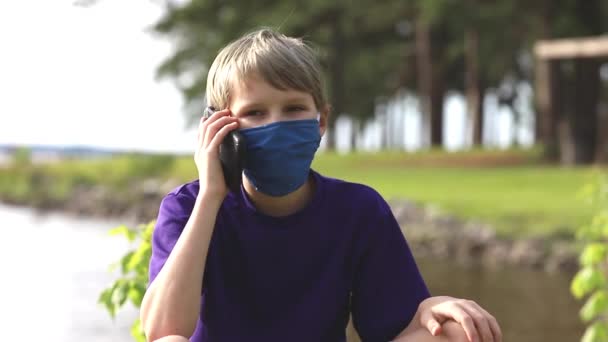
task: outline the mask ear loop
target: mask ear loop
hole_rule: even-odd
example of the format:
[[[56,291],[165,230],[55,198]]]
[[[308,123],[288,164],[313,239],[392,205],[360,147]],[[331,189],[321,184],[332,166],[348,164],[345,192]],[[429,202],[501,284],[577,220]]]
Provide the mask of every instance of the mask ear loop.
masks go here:
[[[317,116],[316,120],[319,122],[320,122],[320,118],[321,116],[320,112],[317,112]]]

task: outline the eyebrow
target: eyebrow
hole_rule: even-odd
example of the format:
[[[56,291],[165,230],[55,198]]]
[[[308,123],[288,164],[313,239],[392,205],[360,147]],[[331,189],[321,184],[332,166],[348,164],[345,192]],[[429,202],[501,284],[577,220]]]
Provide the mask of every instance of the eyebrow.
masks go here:
[[[249,103],[246,103],[239,108],[239,111],[248,110],[258,107],[263,107],[266,105],[265,104],[257,102],[253,102]],[[291,97],[293,98],[289,98],[285,101],[284,105],[290,105],[290,104],[306,102],[308,98],[304,97]]]
[[[297,96],[299,97],[296,97],[288,98],[286,102],[290,103],[297,102],[304,102],[308,99],[305,97]]]

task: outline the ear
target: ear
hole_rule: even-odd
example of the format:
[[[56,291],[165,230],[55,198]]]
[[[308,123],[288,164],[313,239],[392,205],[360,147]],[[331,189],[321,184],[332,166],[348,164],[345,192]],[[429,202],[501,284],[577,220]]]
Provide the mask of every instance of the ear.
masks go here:
[[[331,106],[327,103],[320,111],[319,126],[321,138],[327,130],[329,117],[331,110]]]

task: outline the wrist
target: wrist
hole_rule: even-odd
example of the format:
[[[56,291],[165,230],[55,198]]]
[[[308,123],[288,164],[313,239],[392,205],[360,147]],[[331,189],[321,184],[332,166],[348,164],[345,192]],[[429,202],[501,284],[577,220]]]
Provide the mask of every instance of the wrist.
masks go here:
[[[196,200],[197,204],[204,204],[205,207],[210,207],[219,209],[226,195],[220,191],[215,191],[204,187],[200,187]]]

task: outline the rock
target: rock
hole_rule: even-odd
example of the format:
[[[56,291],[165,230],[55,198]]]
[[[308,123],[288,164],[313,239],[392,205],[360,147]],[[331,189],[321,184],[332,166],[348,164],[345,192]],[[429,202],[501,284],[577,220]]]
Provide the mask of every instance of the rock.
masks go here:
[[[558,242],[552,245],[551,255],[550,253],[545,264],[545,270],[552,273],[558,272],[563,273],[573,274],[579,269],[578,254],[573,244],[566,242]]]
[[[546,253],[546,249],[543,242],[537,239],[524,239],[515,241],[509,255],[509,260],[516,265],[531,267],[537,269],[542,268]]]

